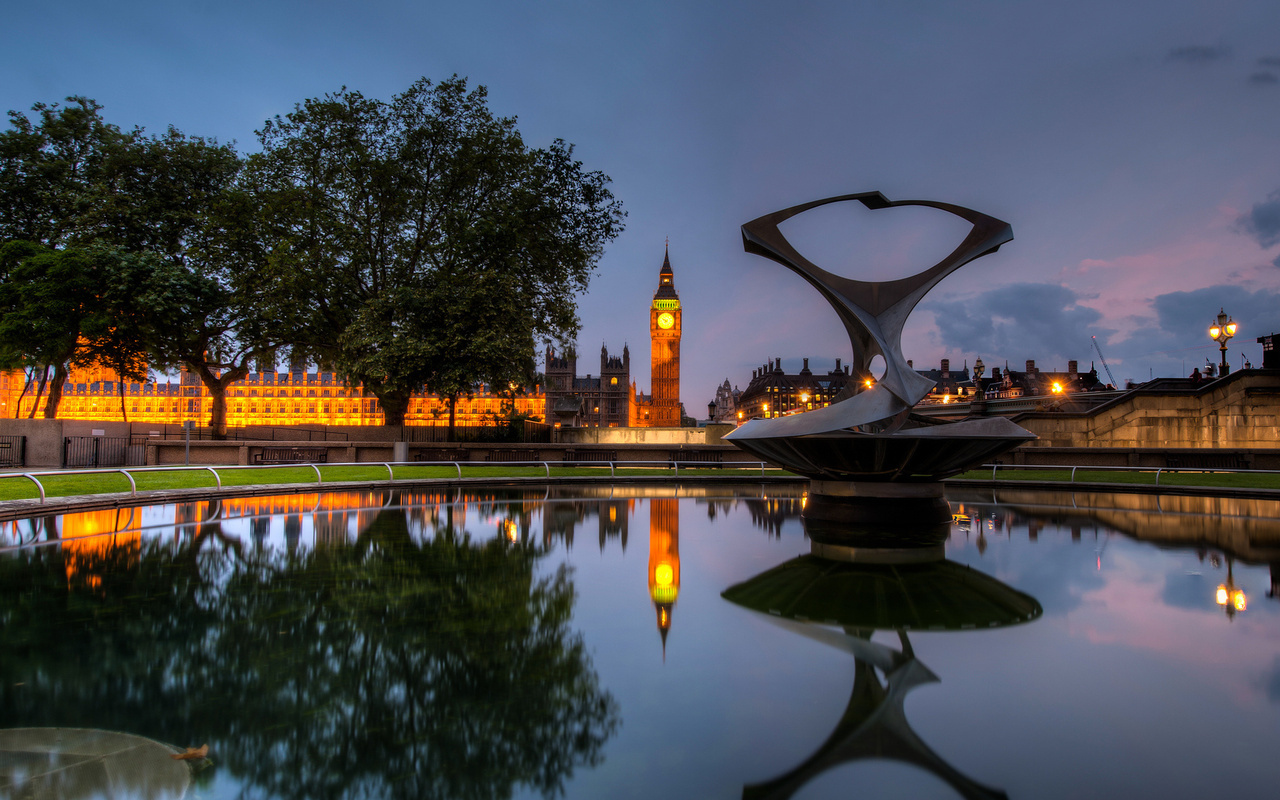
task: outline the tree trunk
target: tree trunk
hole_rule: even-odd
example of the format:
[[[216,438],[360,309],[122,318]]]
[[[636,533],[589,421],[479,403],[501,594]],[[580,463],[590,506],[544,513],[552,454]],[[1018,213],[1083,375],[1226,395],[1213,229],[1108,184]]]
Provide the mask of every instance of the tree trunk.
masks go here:
[[[210,394],[212,402],[209,424],[211,438],[217,440],[225,440],[227,435],[226,406],[226,390],[233,383],[247,376],[249,371],[247,357],[242,363],[227,369],[220,375],[215,374],[209,363],[188,363],[194,370]]]
[[[126,405],[126,400],[124,388],[124,382],[118,380],[117,383],[119,388],[122,416],[123,421],[127,423],[128,421]]]
[[[449,411],[448,430],[448,436],[447,441],[451,442],[455,442],[456,411],[457,396],[447,398]]]
[[[69,374],[66,363],[60,363],[55,366],[54,375],[49,385],[49,392],[44,411],[43,418],[48,419],[56,419],[64,385]]]
[[[20,394],[15,403],[14,419],[19,419],[21,411],[21,405],[26,393],[35,381],[34,376],[34,367],[29,374],[24,373],[25,375],[24,385]]]
[[[403,426],[411,397],[407,392],[381,392],[373,391],[381,404],[384,415],[384,426]]]
[[[37,394],[34,399],[32,408],[28,415],[28,419],[34,419],[35,415],[40,403],[40,399],[43,393],[48,380],[48,365],[43,365],[41,376],[38,386]]]

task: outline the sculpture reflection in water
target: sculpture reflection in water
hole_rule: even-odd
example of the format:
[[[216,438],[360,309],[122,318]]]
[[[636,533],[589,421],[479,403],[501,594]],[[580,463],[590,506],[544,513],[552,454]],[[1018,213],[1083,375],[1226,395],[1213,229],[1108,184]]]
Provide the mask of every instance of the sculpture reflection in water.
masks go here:
[[[744,787],[743,797],[752,800],[788,799],[821,774],[840,765],[865,759],[889,759],[920,767],[944,781],[964,798],[1004,798],[1006,793],[973,780],[940,757],[911,729],[903,705],[909,691],[939,678],[915,656],[908,630],[954,630],[1001,627],[1035,620],[1043,611],[1035,599],[975,570],[946,560],[942,551],[949,527],[945,524],[908,531],[839,527],[805,520],[813,551],[727,589],[722,596],[786,629],[853,655],[855,661],[854,684],[845,712],[828,738],[809,758],[781,776]],[[876,630],[897,632],[900,650],[871,640]]]
[[[902,331],[908,315],[930,289],[964,264],[994,252],[1013,238],[1010,224],[964,207],[931,201],[890,201],[877,191],[817,200],[766,215],[741,226],[745,250],[780,263],[810,283],[830,303],[849,335],[855,381],[828,406],[788,416],[750,420],[723,438],[748,452],[811,479],[811,495],[830,498],[822,512],[835,519],[912,518],[921,522],[939,522],[950,517],[939,479],[955,474],[1036,437],[1003,417],[977,417],[945,424],[911,413],[935,384],[912,369],[901,350]],[[782,234],[778,226],[813,207],[854,200],[871,210],[910,206],[930,207],[956,215],[973,225],[967,236],[947,257],[921,273],[891,281],[862,281],[833,274],[808,261]],[[873,377],[873,361],[878,357],[884,360],[884,374]]]
[[[464,530],[426,515],[420,507],[325,512],[314,547],[262,547],[222,532],[224,510],[216,502],[193,506],[176,545],[156,537],[133,538],[100,547],[36,547],[0,559],[0,705],[6,727],[110,727],[169,743],[209,743],[218,771],[227,770],[256,797],[508,797],[519,785],[558,795],[577,767],[597,764],[619,720],[618,704],[600,684],[582,639],[570,626],[575,590],[567,569],[538,569],[546,549],[526,539],[476,541]]]

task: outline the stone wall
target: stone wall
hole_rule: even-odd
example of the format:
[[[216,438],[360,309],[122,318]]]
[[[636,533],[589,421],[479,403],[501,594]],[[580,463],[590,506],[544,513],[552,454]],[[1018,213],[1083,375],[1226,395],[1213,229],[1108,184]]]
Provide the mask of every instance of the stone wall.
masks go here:
[[[1014,421],[1041,438],[1023,447],[1194,448],[1248,449],[1280,447],[1280,370],[1253,370],[1238,372],[1192,391],[1172,389],[1130,392],[1088,412],[1078,413],[1033,412],[1014,416]]]

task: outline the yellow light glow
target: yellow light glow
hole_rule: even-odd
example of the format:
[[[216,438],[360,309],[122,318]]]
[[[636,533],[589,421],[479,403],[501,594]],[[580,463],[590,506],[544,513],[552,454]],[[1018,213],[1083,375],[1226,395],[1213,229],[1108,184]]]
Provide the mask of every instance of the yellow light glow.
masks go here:
[[[502,524],[504,534],[509,541],[513,543],[517,541],[518,537],[518,529],[514,520],[504,520]]]
[[[762,407],[763,411],[767,412],[769,409],[769,407],[768,403],[764,403]]]
[[[1226,326],[1226,331],[1228,336],[1234,336],[1236,332],[1237,326],[1235,322],[1229,322]]]
[[[662,563],[655,568],[654,576],[655,584],[659,586],[668,586],[672,584],[674,579],[674,572],[670,564]]]
[[[1209,334],[1211,339],[1217,339],[1221,333],[1221,329],[1217,325],[1209,327]]]
[[[874,382],[872,378],[868,378],[864,380],[864,384],[867,388],[871,388],[872,387]]]
[[[1052,392],[1056,394],[1062,393],[1063,389],[1062,384],[1058,382],[1054,382],[1052,385]]]
[[[800,401],[803,403],[808,403],[810,396],[807,392],[802,392],[800,396]]]
[[[1244,592],[1241,590],[1237,590],[1233,595],[1233,605],[1237,611],[1242,611],[1246,610],[1246,598]]]
[[[1217,604],[1226,606],[1229,598],[1227,587],[1225,585],[1221,585],[1217,588],[1216,599]]]

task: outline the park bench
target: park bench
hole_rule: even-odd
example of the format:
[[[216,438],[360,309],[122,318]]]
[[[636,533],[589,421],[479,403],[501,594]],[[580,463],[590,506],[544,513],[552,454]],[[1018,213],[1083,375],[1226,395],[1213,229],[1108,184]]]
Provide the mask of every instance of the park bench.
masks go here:
[[[530,449],[505,449],[491,451],[486,455],[485,460],[489,462],[540,462],[541,460],[539,451]]]
[[[412,451],[412,460],[416,462],[466,462],[470,460],[470,450],[463,448],[425,448]]]
[[[681,465],[694,464],[699,466],[716,468],[723,467],[723,454],[718,452],[673,450],[668,453],[670,463],[674,466],[677,462]]]
[[[568,449],[563,453],[562,463],[569,464],[592,463],[607,463],[617,461],[617,450],[578,450]]]
[[[1193,469],[1248,469],[1249,465],[1245,459],[1236,453],[1206,453],[1202,454],[1182,454],[1166,456],[1166,466],[1170,468]]]
[[[290,447],[277,447],[264,447],[260,453],[254,455],[254,464],[290,464],[327,463],[328,452],[326,448]]]

